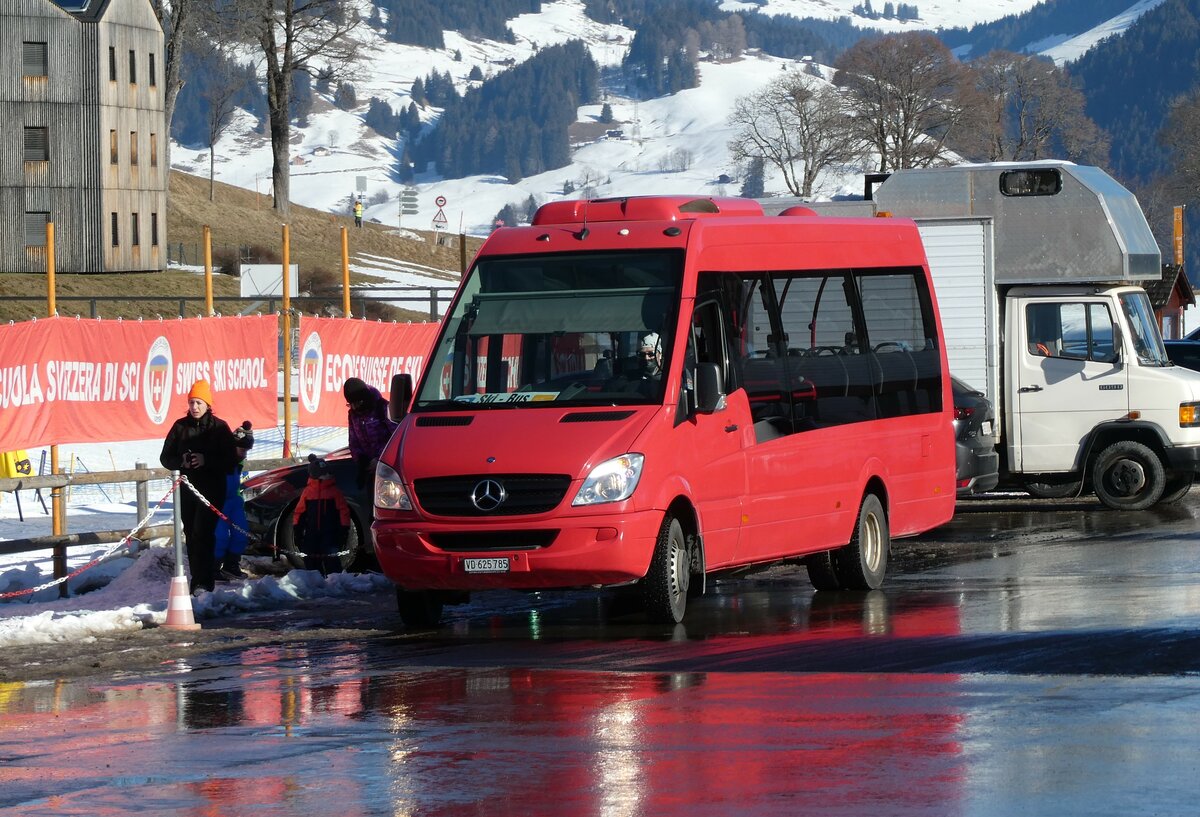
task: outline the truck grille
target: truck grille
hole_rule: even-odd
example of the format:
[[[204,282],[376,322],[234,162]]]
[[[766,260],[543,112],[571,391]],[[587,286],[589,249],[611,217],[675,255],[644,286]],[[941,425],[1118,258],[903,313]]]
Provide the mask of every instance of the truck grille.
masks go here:
[[[557,507],[562,501],[571,483],[569,475],[486,474],[418,479],[413,484],[418,503],[428,513],[436,515],[466,517],[523,515],[545,513]],[[473,495],[492,501],[472,502]],[[502,494],[502,501],[494,502]],[[503,491],[496,491],[498,485]]]

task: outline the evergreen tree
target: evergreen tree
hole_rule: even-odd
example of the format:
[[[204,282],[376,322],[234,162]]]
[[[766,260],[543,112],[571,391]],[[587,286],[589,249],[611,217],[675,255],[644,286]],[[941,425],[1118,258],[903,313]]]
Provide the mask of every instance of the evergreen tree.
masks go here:
[[[357,107],[357,101],[355,88],[350,82],[340,82],[334,95],[334,104],[342,110],[349,111]]]
[[[739,196],[747,198],[763,198],[765,194],[764,178],[765,160],[759,156],[749,161],[742,186],[739,192]]]
[[[599,121],[604,124],[611,124],[614,120],[614,116],[610,103],[605,102],[602,107],[600,114]]]

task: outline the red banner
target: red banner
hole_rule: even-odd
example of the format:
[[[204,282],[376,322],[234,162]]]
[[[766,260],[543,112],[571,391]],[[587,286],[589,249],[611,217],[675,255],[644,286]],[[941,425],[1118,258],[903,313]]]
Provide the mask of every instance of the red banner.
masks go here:
[[[148,439],[165,435],[172,422],[186,413],[186,396],[196,379],[207,379],[213,388],[213,412],[234,426],[247,419],[259,427],[278,426],[278,319],[274,316],[206,318],[147,322],[55,318],[0,326],[0,451],[45,445]]]
[[[420,374],[439,327],[438,323],[393,324],[336,318],[306,318],[301,320],[298,395],[300,425],[312,426],[339,426],[345,424],[347,407],[342,392],[343,382],[354,376],[379,389],[385,397],[389,396],[392,375],[399,373],[411,373],[415,381]]]

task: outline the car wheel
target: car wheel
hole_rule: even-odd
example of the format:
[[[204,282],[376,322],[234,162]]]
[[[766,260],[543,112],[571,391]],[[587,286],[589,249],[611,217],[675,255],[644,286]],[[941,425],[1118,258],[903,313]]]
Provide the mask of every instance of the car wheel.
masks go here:
[[[1093,489],[1102,503],[1111,508],[1121,510],[1142,510],[1156,504],[1163,494],[1166,484],[1164,468],[1157,455],[1145,445],[1134,441],[1124,440],[1112,444],[1103,450],[1095,461],[1092,474]]]
[[[350,505],[351,523],[348,532],[345,546],[339,550],[348,552],[338,558],[342,572],[361,572],[375,567],[373,551],[369,545],[364,545],[366,539],[365,528],[355,507]],[[292,569],[305,569],[302,545],[296,542],[293,521],[296,503],[291,503],[278,520],[275,542],[279,551]]]
[[[286,506],[278,519],[276,528],[275,541],[276,548],[281,557],[286,561],[291,569],[304,569],[304,561],[296,544],[293,521],[293,517],[297,503],[293,502]]]
[[[881,586],[885,575],[890,547],[890,537],[887,519],[882,503],[875,494],[867,494],[862,501],[853,537],[849,544],[835,551],[833,555],[833,564],[842,589],[857,590],[874,590]]]
[[[433,591],[410,591],[400,588],[396,588],[397,607],[400,617],[406,628],[411,629],[425,629],[437,627],[441,621],[443,609],[443,602],[441,596]]]
[[[683,620],[687,602],[691,565],[689,549],[679,520],[669,513],[665,517],[659,533],[649,570],[641,585],[643,606],[648,618],[658,623],[676,624]]]

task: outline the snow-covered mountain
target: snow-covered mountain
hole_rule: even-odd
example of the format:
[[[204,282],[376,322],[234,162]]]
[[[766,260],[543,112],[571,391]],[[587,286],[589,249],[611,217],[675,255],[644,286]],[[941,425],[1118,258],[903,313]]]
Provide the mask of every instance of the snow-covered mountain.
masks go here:
[[[386,100],[396,112],[408,106],[412,82],[433,72],[450,73],[460,92],[469,86],[468,74],[477,65],[486,77],[533,55],[539,48],[572,40],[584,40],[600,67],[620,65],[635,32],[620,25],[597,23],[586,16],[582,0],[545,2],[540,13],[521,15],[508,23],[516,38],[513,43],[468,39],[455,32],[445,32],[445,49],[434,50],[386,42],[364,26],[372,54],[351,79],[361,104],[355,111],[342,111],[318,94],[306,128],[293,130],[291,193],[294,203],[331,211],[345,210],[361,176],[366,179],[367,220],[428,230],[440,212],[447,231],[486,234],[499,210],[508,204],[522,212],[531,195],[539,204],[562,195],[565,185],[600,196],[676,193],[736,196],[741,183],[726,146],[733,134],[726,121],[735,99],[756,90],[784,70],[800,70],[798,62],[750,52],[734,62],[700,62],[700,86],[662,98],[636,101],[606,90],[603,101],[611,106],[615,122],[572,147],[572,164],[511,183],[497,175],[447,179],[429,171],[416,177],[419,214],[401,216],[398,196],[404,186],[393,175],[397,141],[383,138],[364,125],[363,117],[372,96]],[[859,25],[888,31],[965,27],[1028,11],[1040,0],[919,0],[917,20],[853,18]],[[257,119],[243,112],[216,146],[216,174],[219,181],[269,193],[271,158],[268,140],[254,131]],[[1140,0],[1120,16],[1088,32],[1050,34],[1029,49],[1063,61],[1074,60],[1102,38],[1116,34],[1163,0]],[[730,11],[754,9],[763,14],[830,19],[851,16],[866,0],[768,0],[764,4],[726,0],[721,7]],[[197,175],[208,175],[207,152],[173,145],[172,166]],[[817,195],[825,197],[862,190],[858,172],[821,179]],[[599,122],[601,103],[579,108],[580,123]],[[767,194],[785,192],[781,182],[766,178]],[[425,121],[436,121],[436,108],[423,111]],[[829,68],[816,66],[826,80],[833,74]]]

